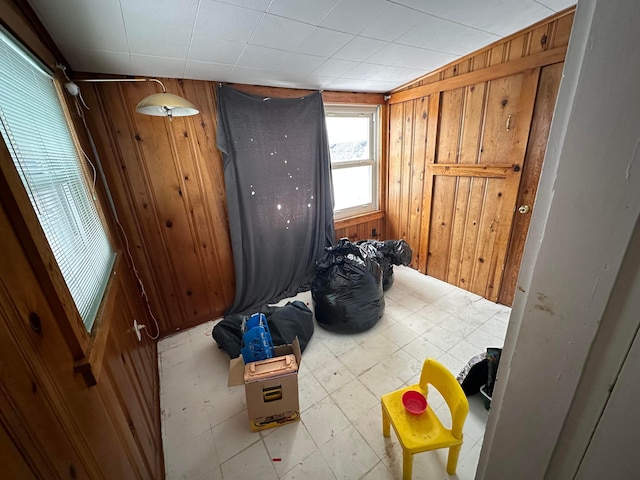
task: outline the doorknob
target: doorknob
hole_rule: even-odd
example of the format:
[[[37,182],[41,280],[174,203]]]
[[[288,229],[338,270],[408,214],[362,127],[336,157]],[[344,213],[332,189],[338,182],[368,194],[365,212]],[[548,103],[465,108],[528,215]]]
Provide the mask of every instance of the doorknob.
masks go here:
[[[527,205],[523,205],[519,207],[518,210],[520,214],[524,214],[528,212],[530,209],[531,208]]]

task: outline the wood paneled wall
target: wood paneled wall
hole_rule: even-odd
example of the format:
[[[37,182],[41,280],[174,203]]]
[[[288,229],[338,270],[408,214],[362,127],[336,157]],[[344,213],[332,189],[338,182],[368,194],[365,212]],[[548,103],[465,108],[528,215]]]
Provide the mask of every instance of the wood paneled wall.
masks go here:
[[[73,372],[76,364],[37,276],[3,205],[0,209],[0,249],[3,253],[0,260],[0,424],[31,473],[23,478],[145,479],[162,477],[163,471],[156,352],[155,343],[147,341],[139,343],[132,328],[133,318],[145,321],[145,312],[135,293],[136,287],[127,268],[122,268],[117,274],[114,310],[109,313],[111,320],[97,385],[88,387],[81,374]],[[3,471],[6,466],[3,448]]]
[[[120,221],[129,242],[129,247],[153,309],[160,322],[161,336],[220,317],[234,298],[234,272],[227,214],[222,158],[216,147],[216,82],[162,79],[168,92],[181,95],[193,102],[201,112],[196,116],[174,118],[171,122],[165,118],[144,116],[135,112],[136,103],[146,96],[157,91],[157,85],[150,83],[81,84],[84,96],[91,109],[86,113],[113,196]],[[333,92],[323,92],[323,101],[334,103],[383,103],[382,95]],[[310,91],[243,85],[232,86],[250,93],[276,97],[304,96]],[[372,225],[365,226],[382,230],[379,221]]]
[[[64,283],[5,145],[0,142],[0,303],[0,477],[14,479],[139,479],[164,478],[160,418],[159,390],[156,343],[146,338],[139,342],[133,328],[134,319],[150,327],[151,323],[132,272],[121,254],[116,262],[99,315],[91,335],[86,332]],[[26,2],[21,0],[0,0],[0,22],[6,27],[55,72],[56,61],[64,61]],[[116,250],[121,248],[105,199],[98,181],[98,203],[106,218],[108,229]],[[78,131],[83,150],[91,151],[86,138]]]
[[[391,238],[404,238],[414,250],[412,266],[423,272],[497,301],[504,276],[510,286],[499,301],[511,304],[530,212],[518,220],[517,242],[511,234],[516,199],[532,204],[538,183],[534,173],[539,174],[573,18],[573,8],[561,13],[393,92],[389,101],[389,137],[386,216],[386,235]],[[523,169],[526,181],[520,182]]]

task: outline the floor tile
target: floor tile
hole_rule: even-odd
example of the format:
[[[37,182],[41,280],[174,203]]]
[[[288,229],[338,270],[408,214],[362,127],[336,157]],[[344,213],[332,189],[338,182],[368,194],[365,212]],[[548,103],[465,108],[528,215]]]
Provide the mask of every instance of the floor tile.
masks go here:
[[[335,358],[322,367],[315,370],[313,374],[322,386],[328,393],[332,393],[355,378],[349,369],[337,358]]]
[[[351,422],[355,421],[361,416],[367,412],[370,408],[378,403],[379,399],[372,394],[357,378],[355,380],[347,384],[331,394],[331,396]]]
[[[334,480],[336,478],[328,464],[320,452],[317,449],[313,454],[300,463],[286,474],[280,478],[284,480]]]
[[[252,444],[261,440],[260,435],[256,432],[252,432],[249,427],[248,417],[246,411],[242,411],[228,419],[212,429],[212,433],[216,443],[216,450],[220,462],[224,462],[245,449]]]
[[[338,478],[392,479],[401,477],[402,452],[394,433],[389,439],[382,436],[380,395],[401,387],[418,383],[424,358],[438,358],[456,376],[470,358],[488,347],[501,346],[507,330],[510,308],[487,301],[439,280],[423,275],[408,267],[394,267],[394,284],[385,294],[386,304],[385,313],[372,329],[360,334],[340,335],[317,326],[303,358],[298,377],[302,421],[256,433],[249,431],[244,387],[227,387],[229,357],[210,337],[218,319],[178,333],[160,341],[158,345],[163,441],[167,479],[219,480],[239,478],[332,480]],[[478,394],[469,397],[470,410],[464,428],[465,439],[458,464],[457,480],[473,480],[489,413],[484,407],[483,398]],[[415,455],[413,479],[450,479],[445,470],[447,450]],[[429,406],[446,422],[450,422],[450,414],[442,396],[432,387],[428,395]],[[304,292],[294,297],[312,306],[311,292]],[[282,305],[293,299],[284,299]]]
[[[304,381],[299,381],[299,401],[300,411],[303,412],[317,403],[328,395],[327,391],[322,386],[318,380],[313,375],[304,376]]]
[[[386,303],[385,310],[385,314],[390,316],[394,319],[398,321],[402,320],[412,313],[414,312],[400,303],[390,301]]]
[[[354,425],[363,438],[364,438],[372,450],[381,458],[388,449],[392,448],[394,443],[397,443],[397,439],[393,436],[389,438],[383,436],[382,425],[382,408],[379,399],[377,404],[372,407],[354,423]]]
[[[229,387],[223,385],[213,389],[203,392],[204,402],[210,426],[215,427],[238,413],[246,410],[246,399],[245,390],[243,386]]]
[[[318,447],[326,443],[338,433],[345,429],[351,423],[348,419],[336,404],[332,397],[328,396],[312,407],[306,410],[302,418],[303,422]]]
[[[430,341],[432,337],[426,334],[425,335],[414,340],[404,347],[403,350],[408,353],[421,363],[427,358],[434,358],[436,359],[445,353],[445,351]]]
[[[381,460],[377,465],[368,472],[361,480],[387,480],[393,478],[393,475]]]
[[[289,471],[316,451],[316,445],[302,422],[296,422],[274,429],[272,434],[265,437],[263,441],[272,460],[278,458],[278,461],[273,460],[273,465],[278,475],[282,475]]]
[[[170,448],[183,443],[211,429],[205,406],[201,401],[196,401],[186,405],[182,408],[167,412],[165,409],[163,419],[165,431],[168,436],[165,447],[165,451]]]
[[[375,466],[378,462],[379,458],[369,446],[359,433],[355,427],[349,426],[320,448],[321,453],[333,472],[336,478],[348,480],[360,478]]]
[[[465,340],[479,348],[481,352],[486,350],[486,348],[491,347],[502,347],[504,342],[500,338],[493,334],[479,327],[466,337]]]
[[[359,376],[359,380],[374,396],[378,398],[387,393],[397,390],[403,385],[404,381],[396,375],[396,371],[389,365],[385,362],[381,362]]]
[[[415,376],[420,374],[423,366],[423,361],[419,361],[404,350],[399,350],[391,355],[384,363],[394,374],[404,382],[406,382]]]
[[[471,359],[479,354],[482,354],[485,350],[481,349],[470,343],[465,340],[462,340],[457,344],[452,347],[447,353],[451,355],[466,364]]]
[[[270,480],[277,480],[278,476],[273,465],[273,460],[269,455],[262,441],[258,441],[245,450],[229,460],[221,464],[221,469],[224,480],[245,480],[249,479]]]
[[[216,452],[214,439],[210,429],[208,429],[200,434],[182,443],[174,445],[165,452],[166,476],[166,480],[183,479],[195,479],[204,476],[213,479],[221,479],[222,477]]]
[[[419,334],[418,334],[413,330],[400,323],[396,323],[381,332],[384,336],[400,347],[402,347],[406,345],[417,338]]]

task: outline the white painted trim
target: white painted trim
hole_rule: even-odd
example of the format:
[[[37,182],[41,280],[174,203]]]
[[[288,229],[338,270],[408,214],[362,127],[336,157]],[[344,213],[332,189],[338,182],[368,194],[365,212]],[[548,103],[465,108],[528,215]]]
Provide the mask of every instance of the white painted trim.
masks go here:
[[[640,132],[640,90],[636,87],[640,76],[640,59],[636,50],[639,43],[640,4],[621,0],[579,0],[530,230],[521,268],[516,294],[476,479],[544,478],[573,399],[640,212],[640,158],[638,151]]]

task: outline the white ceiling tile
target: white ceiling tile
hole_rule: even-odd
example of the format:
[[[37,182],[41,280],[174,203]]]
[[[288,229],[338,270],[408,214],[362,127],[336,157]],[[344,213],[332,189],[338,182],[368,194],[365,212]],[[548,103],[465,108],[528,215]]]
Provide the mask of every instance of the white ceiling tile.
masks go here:
[[[394,82],[386,82],[367,80],[356,80],[343,78],[339,78],[328,84],[325,88],[330,90],[347,91],[362,92],[385,93],[400,85]]]
[[[323,89],[329,84],[337,78],[329,76],[324,76],[312,74],[306,77],[306,81],[313,86],[313,88],[319,89]]]
[[[295,73],[302,76],[306,76],[311,73],[327,59],[323,57],[295,53],[291,53],[285,60],[278,69],[279,72],[286,73]]]
[[[295,51],[298,46],[310,35],[314,28],[312,25],[307,24],[269,14],[265,14],[250,40],[251,44],[291,51]]]
[[[128,52],[125,29],[120,9],[119,0],[92,1],[88,0],[67,0],[63,5],[49,0],[32,0],[31,4],[48,31],[58,44],[74,45],[85,50],[97,50],[117,52]]]
[[[396,2],[429,14],[466,25],[498,35],[505,36],[515,32],[534,23],[533,19],[540,19],[548,17],[554,13],[551,9],[534,0],[485,0],[480,3],[476,0],[461,0],[444,2],[439,0],[395,0]]]
[[[536,0],[540,3],[555,11],[559,11],[577,4],[576,0]]]
[[[365,60],[373,54],[383,48],[386,44],[386,42],[369,38],[361,37],[357,36],[348,43],[334,55],[334,58],[359,62]]]
[[[183,78],[186,63],[186,59],[180,59],[141,55],[137,55],[131,54],[132,74],[174,78]]]
[[[337,30],[348,33],[357,34],[378,18],[386,5],[385,0],[340,0],[321,22],[319,25],[328,28]]]
[[[184,78],[199,80],[218,81],[222,82],[226,81],[229,74],[234,67],[231,65],[218,64],[216,63],[202,62],[189,60],[186,64]]]
[[[378,65],[366,63],[361,63],[342,76],[342,78],[365,80],[370,80],[374,79],[379,81],[403,83],[417,78],[425,73],[423,70],[392,66]]]
[[[275,72],[264,70],[247,68],[247,67],[236,66],[228,76],[227,78],[227,82],[260,85],[269,85]]]
[[[268,6],[271,0],[223,0],[227,3],[236,5],[264,12]]]
[[[332,77],[339,77],[341,76],[356,66],[359,63],[350,61],[331,58],[333,59],[329,59],[317,68],[313,73],[314,75]]]
[[[363,36],[388,41],[393,41],[421,22],[423,16],[412,9],[397,4],[389,3],[385,7],[380,16],[359,33]]]
[[[197,12],[198,0],[184,0],[178,3],[171,0],[121,0],[122,10],[130,53],[169,57],[173,58],[186,57],[188,51]]]
[[[238,66],[272,71],[276,71],[289,54],[289,53],[285,51],[254,45],[247,45],[237,62]]]
[[[460,55],[476,50],[500,39],[499,36],[460,24],[427,15],[421,15],[423,21],[395,41],[397,43]]]
[[[428,50],[409,46],[394,44],[390,44],[385,47],[367,59],[367,63],[419,69],[424,71],[428,71],[436,66],[443,65],[456,59],[457,57],[453,55]]]
[[[58,45],[73,70],[77,72],[98,73],[127,74],[131,74],[131,61],[129,53],[117,52],[100,51],[77,48],[76,46]]]
[[[220,39],[216,39],[212,42],[203,42],[193,43],[189,52],[188,59],[198,61],[234,65],[244,49],[246,44],[243,42],[239,42],[231,40]]]
[[[315,25],[328,13],[338,0],[273,0],[270,5],[267,11],[273,14],[295,20]]]
[[[356,37],[351,35],[333,30],[322,28],[315,28],[311,33],[300,45],[295,52],[327,57],[331,57],[351,40]]]
[[[143,0],[28,0],[73,69],[111,74],[206,78],[217,80],[226,75],[229,81],[262,85],[307,86],[358,91],[386,91],[427,73],[454,59],[441,53],[462,55],[483,47],[503,36],[528,26],[572,4],[573,0],[317,0]],[[247,44],[251,44],[240,64],[236,65]],[[341,74],[340,81],[332,80],[333,87],[326,86],[330,80]]]
[[[192,45],[198,45],[201,49],[206,47],[215,48],[215,39],[222,38],[246,43],[257,26],[263,14],[256,11],[215,1],[207,0],[202,0],[199,8],[195,26],[193,33]]]

